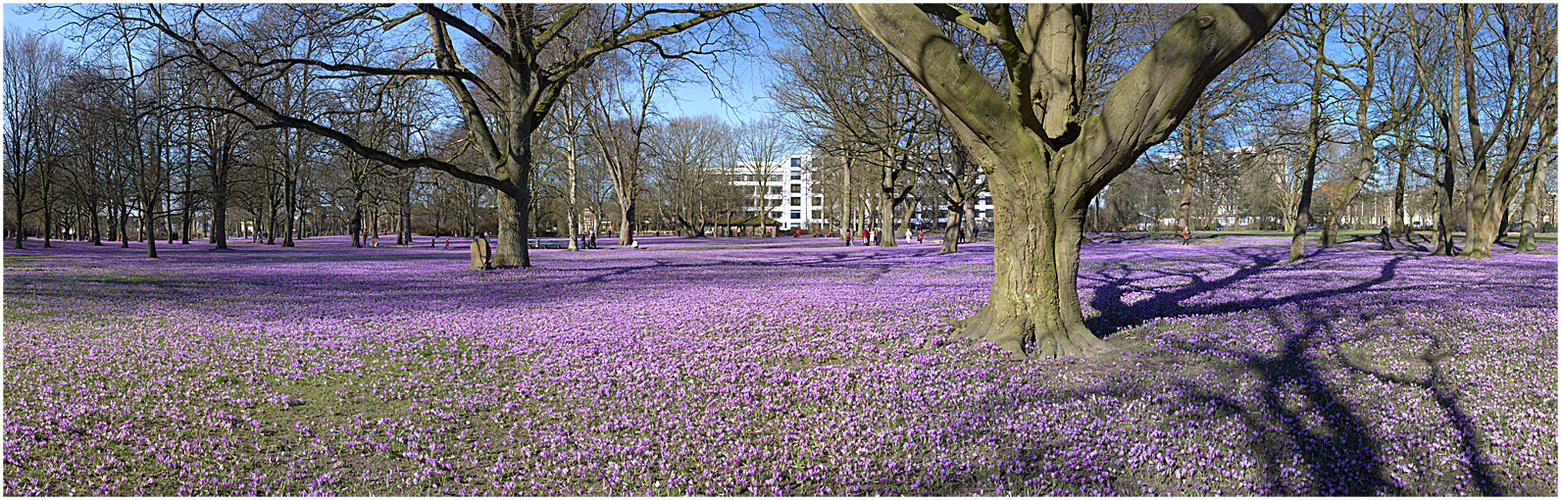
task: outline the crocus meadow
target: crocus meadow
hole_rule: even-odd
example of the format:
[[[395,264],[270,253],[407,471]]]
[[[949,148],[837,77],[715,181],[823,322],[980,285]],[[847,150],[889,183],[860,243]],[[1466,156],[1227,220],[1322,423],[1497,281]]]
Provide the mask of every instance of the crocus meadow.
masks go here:
[[[823,238],[721,239],[646,238],[639,249],[533,250],[534,268],[471,272],[465,239],[444,245],[351,249],[342,238],[320,237],[288,249],[241,242],[230,252],[207,251],[208,245],[159,245],[160,259],[145,259],[144,249],[56,242],[56,248],[4,251],[4,493],[8,495],[816,495],[1083,495],[1556,494],[1556,246],[1476,261],[1361,245],[1316,250],[1300,263],[1285,263],[1288,242],[1086,243],[1078,284],[1087,319],[1117,351],[1092,359],[1013,361],[992,345],[951,337],[948,323],[981,307],[993,278],[991,244],[965,244],[957,254],[938,254],[934,242],[890,248],[845,247]]]

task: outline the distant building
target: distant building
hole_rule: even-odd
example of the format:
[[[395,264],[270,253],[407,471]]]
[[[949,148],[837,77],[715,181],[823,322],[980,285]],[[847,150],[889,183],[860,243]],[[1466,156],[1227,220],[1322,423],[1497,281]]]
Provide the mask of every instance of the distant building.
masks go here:
[[[813,154],[792,154],[780,161],[767,163],[739,162],[734,174],[733,185],[746,190],[747,198],[743,213],[747,215],[758,215],[761,210],[768,208],[770,217],[779,222],[781,229],[797,229],[827,225],[828,221],[823,216],[824,201],[821,194],[816,194],[813,189],[812,163]]]
[[[761,208],[768,207],[770,217],[779,222],[780,229],[802,229],[828,227],[835,222],[838,200],[825,200],[823,189],[816,189],[813,166],[814,154],[791,154],[780,161],[761,164],[750,162],[738,162],[733,174],[733,185],[744,189],[747,198],[743,211],[743,215],[757,215]],[[913,192],[906,200],[912,207],[912,225],[925,228],[938,227],[947,222],[947,206],[943,200],[927,194],[920,198]],[[982,191],[976,197],[973,218],[983,228],[991,228],[993,206],[990,192]],[[918,182],[933,182],[933,179],[923,179]]]

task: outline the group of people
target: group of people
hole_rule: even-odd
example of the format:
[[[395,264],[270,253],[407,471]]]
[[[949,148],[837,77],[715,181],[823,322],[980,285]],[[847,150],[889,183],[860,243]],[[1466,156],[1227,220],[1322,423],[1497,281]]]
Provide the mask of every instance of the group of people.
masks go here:
[[[882,230],[878,229],[870,230],[864,229],[859,232],[864,245],[871,246],[879,244],[882,237]],[[924,242],[925,233],[918,228],[914,233],[910,228],[906,228],[905,237],[907,242],[913,239],[919,244]],[[846,246],[851,246],[853,237],[856,233],[848,231],[845,234],[846,242]]]

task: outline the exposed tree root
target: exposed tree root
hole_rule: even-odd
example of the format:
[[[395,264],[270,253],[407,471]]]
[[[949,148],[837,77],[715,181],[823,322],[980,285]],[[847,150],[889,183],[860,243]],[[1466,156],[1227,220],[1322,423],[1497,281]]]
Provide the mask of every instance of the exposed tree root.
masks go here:
[[[1084,328],[1079,328],[1074,331],[1059,332],[1043,330],[1033,321],[1011,315],[999,317],[988,308],[983,308],[975,314],[965,319],[952,322],[957,335],[974,340],[990,342],[1002,348],[1016,359],[1092,358],[1116,350]]]

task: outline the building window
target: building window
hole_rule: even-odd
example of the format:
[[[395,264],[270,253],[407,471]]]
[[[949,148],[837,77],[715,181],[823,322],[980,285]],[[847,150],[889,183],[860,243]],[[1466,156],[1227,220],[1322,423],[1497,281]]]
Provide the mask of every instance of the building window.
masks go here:
[[[818,210],[813,210],[811,213],[811,218],[815,220],[821,219],[821,212]]]
[[[768,180],[771,181],[780,181],[781,179],[781,175],[779,174],[772,174],[768,176]]]
[[[801,217],[801,211],[799,210],[794,210],[790,212],[790,218],[793,219],[800,219]]]
[[[800,169],[792,168],[791,173],[790,180],[802,180],[802,172]]]
[[[800,193],[802,192],[802,188],[801,184],[799,184],[793,183],[795,184],[791,184],[791,188],[790,192],[795,193]]]
[[[800,157],[792,157],[790,160],[790,166],[795,169],[800,168]]]
[[[771,186],[770,189],[769,194],[781,194],[782,190],[782,188],[778,186]]]
[[[822,197],[820,196],[815,196],[813,199],[813,205],[815,206],[819,206],[823,205]]]
[[[800,197],[794,196],[790,198],[790,205],[795,206],[801,206],[802,202]]]

